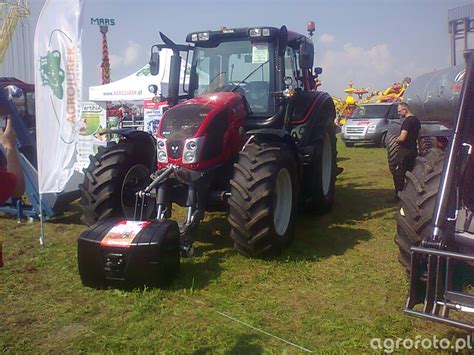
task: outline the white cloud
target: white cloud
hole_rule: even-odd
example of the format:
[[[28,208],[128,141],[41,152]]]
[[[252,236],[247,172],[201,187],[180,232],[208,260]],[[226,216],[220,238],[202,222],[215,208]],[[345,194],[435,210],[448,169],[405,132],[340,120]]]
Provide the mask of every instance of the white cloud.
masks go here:
[[[121,66],[123,63],[124,59],[120,55],[110,54],[109,57],[109,61],[112,68],[116,68]]]
[[[356,88],[369,88],[370,91],[377,90],[382,91],[396,82],[401,82],[405,76],[409,76],[412,78],[430,70],[422,65],[417,65],[413,62],[403,65],[396,61],[387,44],[383,43],[369,48],[365,48],[356,46],[351,43],[346,43],[341,50],[329,50],[324,53],[321,60],[317,64],[323,68],[323,73],[321,77],[323,85],[321,89],[329,92],[332,96],[345,97],[344,88],[348,87],[348,82],[351,80]]]
[[[143,50],[142,46],[133,40],[129,40],[126,48],[121,52],[117,54],[110,54],[109,59],[114,78],[114,80],[118,80],[120,76],[124,76],[133,71],[137,70],[139,65],[142,65],[147,62],[146,54]]]
[[[329,44],[334,42],[335,38],[335,36],[327,33],[324,33],[320,36],[319,41],[324,44]]]
[[[140,60],[143,61],[143,59],[142,46],[134,41],[130,40],[127,47],[125,51],[124,62],[125,65],[130,65],[137,64]]]

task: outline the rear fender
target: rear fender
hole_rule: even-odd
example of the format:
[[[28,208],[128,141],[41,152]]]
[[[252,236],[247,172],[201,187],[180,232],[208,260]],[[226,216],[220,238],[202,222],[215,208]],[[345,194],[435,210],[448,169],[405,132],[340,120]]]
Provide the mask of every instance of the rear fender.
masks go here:
[[[426,131],[420,132],[420,137],[425,137],[444,138],[451,139],[453,135],[453,130],[451,129],[447,129],[449,130],[442,130]]]
[[[295,143],[294,139],[291,136],[288,131],[280,129],[265,128],[263,129],[248,130],[247,133],[251,138],[248,142],[249,144],[253,139],[262,142],[279,142],[287,144],[292,150],[299,167],[300,165],[300,159],[298,153],[298,148]],[[245,144],[244,146],[242,149],[245,149]]]
[[[324,92],[318,91],[312,91],[314,92],[299,93],[298,95],[305,94],[301,96],[300,103],[297,102],[291,113],[289,123],[290,123],[291,135],[294,139],[298,140],[300,144],[304,146],[308,145],[312,145],[323,139],[328,124],[333,124],[336,114],[334,103],[330,95]]]
[[[265,128],[263,129],[256,129],[247,131],[247,134],[254,137],[255,139],[263,141],[280,142],[288,144],[293,147],[295,146],[294,142],[289,133],[285,130],[279,129]]]

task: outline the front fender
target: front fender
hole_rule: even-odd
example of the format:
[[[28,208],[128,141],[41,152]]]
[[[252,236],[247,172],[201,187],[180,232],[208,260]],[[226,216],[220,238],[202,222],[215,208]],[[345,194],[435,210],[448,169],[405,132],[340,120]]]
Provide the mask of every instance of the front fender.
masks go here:
[[[156,170],[157,159],[156,154],[156,139],[149,133],[131,128],[123,128],[121,129],[113,130],[109,131],[110,133],[117,134],[121,136],[133,144],[134,148],[134,152],[143,156],[146,161],[147,167],[152,171]]]

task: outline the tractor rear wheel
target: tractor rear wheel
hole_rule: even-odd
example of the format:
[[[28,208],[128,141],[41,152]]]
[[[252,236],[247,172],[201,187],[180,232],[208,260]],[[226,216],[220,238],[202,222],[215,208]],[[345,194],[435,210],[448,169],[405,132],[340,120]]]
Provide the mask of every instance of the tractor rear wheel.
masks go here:
[[[379,139],[378,146],[384,148],[386,148],[387,147],[386,142],[387,132],[384,132],[381,136],[380,141]]]
[[[391,124],[386,134],[385,142],[387,151],[388,164],[390,172],[394,175],[398,173],[397,169],[398,163],[398,159],[399,147],[396,139],[400,136],[400,131],[401,125]]]
[[[238,161],[234,166],[234,176],[230,183],[231,187],[231,195],[229,199],[229,214],[228,218],[231,228],[230,235],[234,242],[234,247],[240,254],[251,257],[265,257],[277,254],[290,243],[294,235],[294,228],[297,210],[298,190],[298,181],[296,159],[290,147],[282,143],[250,143],[240,153]]]
[[[311,164],[304,173],[304,191],[301,192],[304,194],[305,209],[314,212],[321,214],[329,212],[332,207],[334,197],[336,176],[337,164],[336,139],[334,127],[332,123],[326,126],[326,131],[322,140],[315,146]]]
[[[100,147],[98,152],[95,156],[91,156],[88,168],[84,170],[84,182],[79,186],[82,195],[80,204],[83,214],[80,220],[88,226],[105,219],[115,217],[122,217],[133,218],[135,206],[135,193],[145,187],[149,182],[150,171],[144,158],[136,150],[133,143],[123,140],[118,143],[112,142],[106,147]],[[145,220],[150,217],[155,206],[149,197],[144,213]]]
[[[441,176],[443,169],[445,157],[445,153],[438,149],[430,149],[425,156],[416,158],[415,166],[413,170],[406,173],[406,183],[404,188],[399,195],[401,202],[401,207],[396,216],[397,226],[397,231],[395,237],[395,241],[399,248],[399,261],[409,272],[411,263],[410,252],[411,246],[418,246],[424,238],[428,237],[432,231],[431,224]]]

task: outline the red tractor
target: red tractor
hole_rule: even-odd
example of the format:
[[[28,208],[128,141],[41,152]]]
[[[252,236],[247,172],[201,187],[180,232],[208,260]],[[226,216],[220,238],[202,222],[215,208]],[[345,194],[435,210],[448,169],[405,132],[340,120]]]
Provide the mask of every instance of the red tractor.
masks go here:
[[[165,48],[172,49],[167,110],[162,117],[156,137],[137,130],[120,130],[121,140],[102,149],[91,159],[82,188],[83,223],[94,226],[79,237],[79,268],[84,284],[98,286],[113,280],[132,282],[141,272],[129,271],[159,265],[160,270],[168,268],[165,274],[172,275],[179,263],[179,255],[192,255],[193,235],[206,211],[227,211],[231,237],[238,252],[249,257],[265,257],[279,252],[292,241],[298,207],[314,213],[328,212],[332,206],[335,187],[336,167],[335,107],[329,94],[316,90],[315,81],[322,68],[313,69],[314,47],[310,38],[282,28],[265,27],[226,29],[191,33],[187,37],[188,45],[178,45],[160,32],[164,44],[154,45],[151,50],[150,71],[156,76],[160,69],[159,51]],[[186,208],[186,220],[178,224],[171,220],[173,202]],[[185,67],[190,68],[189,83],[183,83],[184,96],[179,96],[183,52],[187,52]],[[145,245],[155,250],[148,259],[130,255]],[[140,267],[129,264],[143,261]],[[156,93],[157,86],[149,88]],[[157,258],[166,258],[160,264]]]

